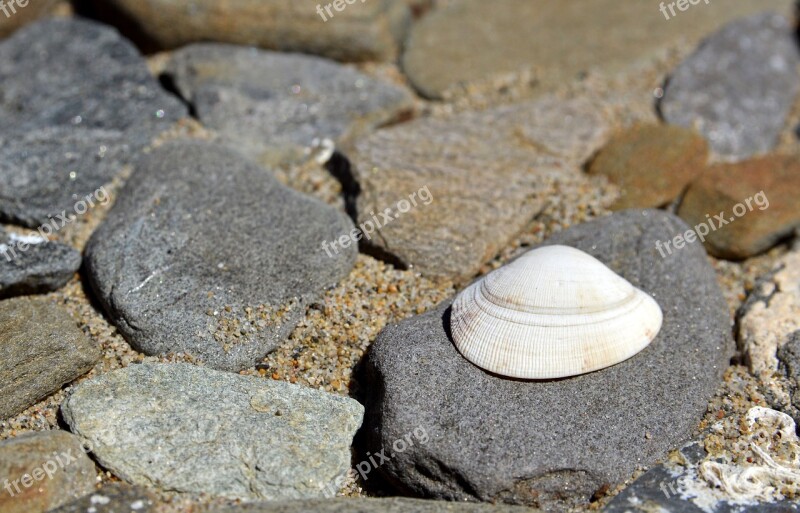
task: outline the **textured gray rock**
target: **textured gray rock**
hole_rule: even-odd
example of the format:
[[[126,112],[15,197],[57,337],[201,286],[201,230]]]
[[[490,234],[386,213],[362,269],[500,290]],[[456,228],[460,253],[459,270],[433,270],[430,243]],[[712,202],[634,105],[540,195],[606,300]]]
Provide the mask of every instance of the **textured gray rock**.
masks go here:
[[[739,158],[769,151],[776,143],[798,91],[797,67],[800,63],[800,53],[793,28],[786,18],[776,13],[761,13],[731,23],[705,41],[696,52],[685,60],[670,76],[660,104],[661,112],[668,123],[697,128],[708,140],[712,149],[722,155]]]
[[[514,506],[474,504],[459,502],[433,501],[405,498],[377,498],[367,499],[353,499],[319,500],[261,503],[249,504],[213,510],[213,513],[304,513],[308,512],[323,513],[475,513],[537,513],[533,509]]]
[[[179,100],[165,93],[151,75],[137,50],[114,30],[92,22],[75,19],[50,19],[26,26],[0,45],[0,80],[3,84],[3,93],[0,97],[0,218],[33,227],[47,221],[48,216],[71,210],[78,200],[111,180],[131,155],[187,112]]]
[[[182,96],[193,105],[198,118],[207,126],[221,132],[226,143],[266,165],[298,160],[307,155],[315,140],[329,139],[337,143],[351,139],[392,120],[411,108],[411,95],[400,87],[382,82],[337,63],[316,57],[299,54],[286,54],[220,44],[198,44],[176,51],[167,70]]]
[[[23,297],[0,301],[0,420],[17,414],[90,370],[100,357],[100,350],[82,332],[68,313],[48,300],[41,298]]]
[[[350,232],[353,226],[345,215],[320,202],[282,186],[264,170],[231,149],[209,143],[184,141],[164,145],[142,159],[108,216],[87,244],[85,259],[90,281],[102,305],[125,338],[137,349],[148,354],[186,353],[214,367],[234,371],[253,365],[287,336],[305,313],[305,305],[350,272],[358,250],[353,245],[329,256],[322,248],[323,241],[330,241]]]
[[[140,364],[106,374],[77,386],[62,406],[62,413],[71,430],[91,444],[93,454],[102,465],[129,482],[185,492],[202,492],[217,496],[272,500],[318,498],[350,465],[350,446],[354,434],[361,424],[364,410],[356,401],[317,390],[282,382],[242,376],[186,364]]]
[[[362,379],[375,391],[367,403],[366,449],[374,452],[388,446],[416,427],[426,429],[430,441],[396,455],[378,469],[401,489],[420,495],[453,500],[474,500],[529,504],[551,511],[584,504],[605,483],[615,484],[629,477],[638,465],[650,465],[689,435],[702,416],[733,351],[726,305],[701,246],[694,244],[666,258],[661,258],[654,244],[688,228],[676,217],[658,210],[631,210],[573,227],[547,240],[546,244],[567,244],[592,254],[641,289],[653,295],[664,312],[664,323],[657,337],[645,350],[627,361],[593,373],[555,381],[525,381],[506,379],[485,372],[461,357],[449,337],[449,301],[429,313],[386,328],[373,345]]]
[[[154,510],[156,500],[154,496],[145,489],[138,487],[132,487],[123,483],[111,483],[92,493],[52,511],[51,513],[149,513]]]
[[[60,243],[47,241],[34,232],[26,235],[9,234],[0,228],[0,298],[45,292],[55,290],[66,284],[79,269],[81,262],[81,254],[72,247]]]
[[[558,192],[553,183],[560,182],[563,188],[587,182],[579,166],[606,140],[609,124],[600,107],[583,99],[564,101],[549,96],[536,101],[479,112],[466,112],[447,119],[425,118],[379,131],[359,141],[349,156],[359,191],[355,200],[358,222],[366,236],[364,243],[427,275],[459,279],[470,279],[486,261],[494,257],[544,206],[546,201]],[[411,199],[413,204],[402,212]]]
[[[790,415],[794,419],[796,423],[800,420],[800,329],[788,337],[788,341],[777,351],[777,358],[779,362],[779,370],[783,372],[788,380],[788,384],[786,393],[788,401],[783,404],[773,399],[772,407],[781,410]]]
[[[4,479],[0,491],[0,510],[4,513],[44,513],[89,493],[93,490],[96,478],[95,464],[86,456],[78,438],[64,431],[48,431],[27,434],[0,442],[0,475]]]

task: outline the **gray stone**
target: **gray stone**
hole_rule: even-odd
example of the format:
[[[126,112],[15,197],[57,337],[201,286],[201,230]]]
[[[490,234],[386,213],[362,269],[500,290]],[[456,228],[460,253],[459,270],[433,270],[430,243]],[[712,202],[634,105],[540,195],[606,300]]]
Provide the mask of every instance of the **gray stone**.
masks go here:
[[[99,300],[124,337],[138,350],[148,354],[185,353],[216,368],[237,371],[250,366],[283,341],[305,313],[305,305],[348,274],[355,262],[357,249],[354,245],[328,257],[321,244],[351,232],[352,224],[345,215],[318,201],[282,186],[269,173],[231,149],[206,142],[172,142],[144,156],[106,219],[89,240],[85,256],[89,278]]]
[[[588,252],[656,299],[665,315],[660,333],[648,347],[631,359],[593,373],[552,381],[527,381],[504,379],[473,366],[457,352],[449,336],[449,300],[433,311],[386,328],[377,339],[368,358],[362,380],[374,391],[367,403],[366,450],[393,447],[394,442],[415,429],[425,429],[430,441],[395,455],[378,469],[406,492],[437,498],[526,504],[559,511],[571,506],[585,506],[594,492],[607,483],[613,485],[627,479],[638,465],[651,465],[690,434],[703,415],[732,353],[729,315],[714,273],[701,246],[695,243],[663,259],[654,245],[687,229],[677,217],[657,210],[631,210],[573,227],[548,239],[545,244],[566,244]]]
[[[237,498],[270,500],[320,498],[350,466],[350,443],[363,418],[363,407],[354,400],[288,383],[238,375],[185,364],[140,364],[106,374],[77,386],[62,406],[62,414],[72,431],[87,441],[98,461],[116,475],[134,484],[154,486],[165,489]]]
[[[154,511],[156,499],[148,490],[138,487],[132,487],[123,483],[111,483],[96,491],[49,513],[149,513]]]
[[[0,107],[0,218],[33,227],[47,221],[48,216],[72,210],[76,201],[112,180],[128,157],[187,112],[180,101],[161,90],[137,50],[114,30],[92,22],[75,19],[51,19],[28,25],[0,44],[0,80],[3,84]]]
[[[741,159],[755,154],[769,151],[774,147],[798,92],[797,67],[800,63],[800,56],[793,27],[783,16],[773,13],[762,13],[731,23],[705,41],[696,52],[679,65],[669,78],[660,107],[665,120],[670,123],[695,128],[707,138],[712,149],[720,154]]]
[[[785,394],[776,394],[772,393],[776,387],[766,387],[767,392],[765,395],[773,408],[783,411],[792,417],[796,423],[800,420],[800,328],[788,337],[788,339],[784,345],[777,350],[777,357],[779,364],[779,369],[786,377],[788,382],[785,390],[779,390]],[[785,398],[789,400],[780,401]]]
[[[220,132],[225,142],[253,158],[268,165],[299,160],[306,156],[315,140],[329,139],[338,144],[352,139],[392,120],[411,108],[411,95],[400,87],[371,78],[352,69],[322,58],[298,54],[285,54],[220,44],[197,44],[177,51],[173,56],[167,71],[183,97],[192,104],[199,119],[207,126]]]
[[[46,292],[55,290],[66,284],[78,270],[81,264],[81,255],[76,249],[64,244],[47,241],[35,233],[25,235],[9,234],[0,229],[0,290],[0,298]]]
[[[308,512],[325,513],[463,513],[537,513],[534,509],[514,506],[475,504],[459,502],[433,501],[405,498],[361,498],[353,499],[319,500],[261,503],[249,504],[218,509],[214,509],[212,513],[304,513]]]
[[[100,349],[86,337],[66,311],[44,298],[21,297],[0,301],[0,419],[5,419],[22,411],[89,371],[100,358]]]
[[[0,491],[0,510],[4,513],[44,513],[89,493],[93,490],[96,478],[95,464],[86,456],[78,438],[64,431],[48,431],[44,432],[26,434],[0,442],[0,475],[3,479],[3,487]]]
[[[355,199],[356,217],[365,237],[365,246],[426,275],[460,280],[472,278],[485,262],[491,259],[541,211],[547,200],[557,193],[556,181],[563,190],[588,181],[579,167],[606,140],[609,124],[600,107],[583,99],[564,101],[549,96],[536,101],[477,112],[462,113],[447,119],[425,118],[375,132],[357,143],[354,151],[348,155],[359,191]]]

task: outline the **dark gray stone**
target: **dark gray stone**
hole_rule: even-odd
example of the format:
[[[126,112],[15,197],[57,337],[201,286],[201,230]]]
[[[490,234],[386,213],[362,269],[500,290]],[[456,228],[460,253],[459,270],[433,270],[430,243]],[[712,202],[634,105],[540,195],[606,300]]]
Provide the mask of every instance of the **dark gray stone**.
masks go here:
[[[34,232],[23,236],[6,233],[0,228],[0,298],[53,291],[65,285],[78,270],[81,264],[81,256],[79,252],[68,245],[47,241]]]
[[[113,29],[99,24],[74,18],[45,20],[26,26],[0,45],[0,81],[3,85],[0,105],[0,218],[32,227],[45,222],[48,216],[72,209],[76,201],[112,179],[129,156],[186,113],[185,105],[162,90],[136,49]]]
[[[549,511],[584,505],[606,482],[612,485],[627,479],[638,465],[650,465],[690,435],[718,385],[733,348],[728,310],[702,246],[695,243],[662,259],[654,245],[688,229],[676,216],[655,210],[630,210],[570,228],[544,243],[569,245],[590,253],[658,301],[665,316],[660,333],[648,347],[632,359],[596,372],[554,381],[520,381],[492,375],[471,364],[458,353],[449,336],[449,300],[433,311],[386,328],[378,337],[368,357],[362,379],[372,392],[367,404],[366,450],[376,453],[419,427],[426,430],[430,441],[396,454],[379,468],[386,478],[403,490],[420,495],[445,499],[493,501],[533,505]]]
[[[709,141],[711,148],[722,155],[741,158],[771,150],[776,143],[798,91],[797,67],[800,63],[800,56],[793,28],[786,18],[776,13],[760,13],[731,23],[707,39],[694,54],[681,63],[669,78],[660,107],[665,120],[670,123],[698,129]]]
[[[323,513],[480,513],[536,513],[537,510],[522,507],[499,505],[472,504],[460,502],[432,501],[406,498],[371,498],[343,499],[259,503],[215,509],[210,513],[304,513],[308,512]]]
[[[153,511],[156,499],[148,490],[138,487],[133,487],[123,483],[110,483],[99,490],[54,510],[48,513],[149,513]]]
[[[137,349],[148,354],[186,353],[216,368],[237,371],[252,365],[286,338],[305,313],[305,305],[349,273],[358,252],[355,244],[329,257],[322,248],[323,241],[330,241],[350,232],[353,224],[343,213],[281,185],[269,173],[230,149],[207,142],[172,142],[143,157],[110,213],[89,241],[85,256],[89,278],[100,302],[125,338]]]
[[[796,422],[800,421],[800,329],[791,335],[786,343],[777,350],[777,357],[779,364],[779,370],[783,372],[788,380],[788,391],[790,398],[790,404],[781,404],[769,393],[765,394],[768,399],[772,399],[772,407],[783,411],[791,416]]]
[[[56,391],[63,385],[72,381],[89,371],[100,358],[100,349],[86,337],[66,311],[44,298],[21,297],[0,301],[0,419],[4,419],[20,412]]]

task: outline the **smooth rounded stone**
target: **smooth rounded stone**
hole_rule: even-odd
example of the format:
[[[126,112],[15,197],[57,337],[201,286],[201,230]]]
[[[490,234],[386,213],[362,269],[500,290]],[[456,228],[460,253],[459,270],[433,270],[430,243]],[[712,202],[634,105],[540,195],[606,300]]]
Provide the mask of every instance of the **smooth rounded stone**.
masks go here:
[[[141,487],[132,487],[123,483],[110,483],[102,488],[79,499],[54,510],[49,513],[150,513],[155,511],[156,498],[153,494]]]
[[[405,498],[368,498],[348,499],[337,499],[259,503],[216,509],[209,513],[305,513],[309,512],[322,513],[461,513],[535,513],[538,510],[516,506],[473,504],[458,502],[435,501]]]
[[[113,29],[93,22],[71,18],[46,20],[28,25],[0,44],[0,81],[3,85],[3,93],[0,97],[0,219],[32,227],[48,222],[48,216],[72,211],[77,201],[113,179],[133,154],[187,113],[185,105],[162,90],[136,49]]]
[[[751,371],[758,373],[765,371],[772,373],[778,366],[776,351],[788,342],[794,333],[800,329],[800,250],[788,254],[781,258],[767,275],[761,277],[738,312],[738,341]]]
[[[100,302],[116,326],[134,348],[147,354],[185,353],[213,367],[233,371],[249,367],[283,341],[304,315],[306,305],[347,275],[355,263],[357,248],[352,245],[329,257],[321,246],[323,241],[331,241],[351,232],[353,223],[340,211],[285,187],[263,169],[229,148],[204,142],[181,141],[167,144],[144,156],[103,224],[95,231],[86,248],[85,259],[88,276]]]
[[[797,67],[800,63],[800,56],[794,28],[785,17],[775,13],[761,13],[731,23],[707,39],[696,52],[679,65],[669,78],[660,105],[661,114],[668,123],[696,128],[707,138],[712,149],[719,154],[738,159],[769,151],[775,146],[798,92]]]
[[[91,444],[93,454],[100,464],[128,482],[182,492],[190,492],[245,499],[278,500],[320,498],[350,467],[352,437],[362,423],[364,408],[354,400],[298,385],[223,372],[186,364],[139,364],[106,374],[77,386],[62,406],[62,414],[72,431]]]
[[[440,98],[456,87],[511,72],[531,70],[539,85],[546,90],[576,79],[591,70],[612,73],[627,68],[637,61],[658,54],[664,47],[679,41],[695,42],[732,19],[768,9],[789,13],[794,3],[790,0],[727,0],[723,2],[702,2],[667,19],[659,9],[659,2],[620,2],[613,0],[542,0],[535,2],[521,2],[517,0],[458,0],[438,8],[412,27],[402,59],[403,68],[413,85],[427,97]]]
[[[800,200],[800,160],[793,157],[774,155],[732,164],[718,164],[706,169],[689,188],[681,203],[677,214],[693,227],[705,222],[708,228],[704,243],[708,253],[718,257],[732,259],[743,259],[765,251],[792,234],[794,229],[800,225],[800,211],[797,207]]]
[[[367,401],[366,451],[389,446],[415,428],[425,429],[430,441],[396,454],[378,470],[405,492],[447,500],[474,500],[532,505],[551,511],[587,505],[592,495],[606,483],[613,485],[629,478],[637,467],[651,465],[690,434],[705,411],[732,353],[729,313],[713,272],[700,245],[689,246],[668,258],[661,258],[654,244],[687,229],[676,216],[656,210],[629,210],[567,229],[544,243],[569,245],[593,255],[658,302],[664,314],[662,329],[652,343],[634,358],[596,372],[560,380],[530,381],[508,379],[485,372],[460,356],[449,335],[450,300],[433,311],[386,328],[373,344],[361,379],[375,392]]]
[[[703,137],[690,130],[675,126],[652,125],[640,126],[629,129],[618,135],[598,153],[588,170],[590,174],[604,175],[621,190],[621,197],[612,205],[612,209],[661,207],[679,197],[688,184],[701,174],[706,165],[708,157],[708,145]]]
[[[100,350],[77,326],[75,322],[66,311],[44,298],[22,297],[0,301],[0,420],[17,414],[89,371],[100,358]]]
[[[18,1],[14,2],[7,1],[6,4],[7,15],[0,16],[0,38],[5,38],[21,27],[49,13],[58,2],[58,0],[29,0],[26,2],[21,2]],[[20,3],[25,4],[23,8]]]
[[[95,464],[87,457],[78,438],[65,431],[48,431],[26,434],[0,442],[0,476],[4,480],[0,484],[0,510],[4,513],[45,513],[93,491],[96,478]]]
[[[166,71],[182,95],[193,107],[200,120],[207,126],[221,133],[225,142],[254,159],[269,165],[298,161],[308,156],[313,145],[325,139],[338,143],[356,138],[394,119],[412,107],[412,98],[408,91],[392,84],[379,81],[335,62],[316,57],[299,54],[286,54],[220,44],[196,44],[175,52]]]
[[[138,30],[137,36],[150,46],[157,48],[175,48],[196,42],[210,41],[260,47],[286,52],[300,52],[348,61],[394,60],[410,19],[409,0],[380,0],[337,2],[341,10],[334,9],[332,0],[311,3],[292,0],[232,0],[221,4],[212,0],[193,0],[190,5],[183,0],[93,0],[94,6],[111,21],[119,22],[121,16],[136,26]],[[326,4],[331,9],[332,17],[325,10]]]
[[[78,270],[81,264],[81,254],[73,248],[64,244],[48,241],[34,232],[24,235],[7,233],[0,228],[0,298],[53,291],[65,285]]]
[[[555,192],[553,183],[562,179],[577,181],[584,180],[578,166],[604,143],[610,126],[599,107],[583,99],[565,101],[547,97],[534,102],[502,107],[480,112],[466,112],[447,119],[425,118],[379,131],[359,141],[349,155],[354,178],[360,190],[355,200],[357,222],[366,236],[363,242],[378,253],[429,276],[465,279],[472,277],[536,215]],[[412,198],[416,205],[403,214],[400,203]]]

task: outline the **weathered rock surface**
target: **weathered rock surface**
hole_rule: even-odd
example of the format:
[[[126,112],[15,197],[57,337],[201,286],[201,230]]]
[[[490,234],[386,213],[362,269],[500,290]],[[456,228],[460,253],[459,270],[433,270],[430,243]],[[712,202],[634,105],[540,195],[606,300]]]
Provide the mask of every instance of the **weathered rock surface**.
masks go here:
[[[164,145],[143,158],[108,216],[89,241],[85,257],[90,280],[102,305],[125,338],[137,349],[148,354],[185,353],[216,368],[237,371],[252,365],[287,337],[304,313],[306,304],[349,273],[358,251],[354,245],[327,256],[321,245],[349,233],[353,227],[347,216],[320,202],[282,186],[269,173],[231,149],[209,143],[183,141]]]
[[[676,69],[669,78],[660,107],[665,120],[673,124],[695,128],[705,135],[714,151],[720,154],[739,159],[768,151],[774,147],[798,92],[798,79],[797,68],[800,63],[800,54],[794,29],[786,18],[776,13],[761,13],[732,23],[707,39],[699,49]]]
[[[589,374],[553,381],[525,381],[500,378],[472,365],[457,352],[449,336],[449,301],[428,313],[386,328],[373,345],[362,379],[375,392],[367,402],[366,450],[392,446],[393,442],[414,429],[426,429],[429,440],[393,457],[378,470],[405,492],[443,499],[519,503],[559,511],[569,506],[584,505],[604,483],[615,484],[629,477],[638,465],[651,465],[691,433],[716,389],[732,351],[729,315],[713,272],[700,245],[692,245],[666,258],[661,258],[654,244],[687,229],[679,219],[665,212],[630,210],[567,229],[544,243],[571,245],[591,254],[656,299],[664,312],[664,323],[656,339],[638,355],[615,366]]]
[[[97,491],[52,511],[51,513],[148,513],[153,512],[156,499],[148,490],[138,487],[132,487],[123,483],[111,483]]]
[[[329,139],[336,143],[352,139],[392,120],[412,107],[411,95],[400,87],[371,78],[350,68],[322,58],[298,54],[285,54],[220,44],[197,44],[177,51],[173,56],[167,71],[183,97],[192,104],[199,119],[207,126],[221,133],[224,141],[252,158],[268,165],[300,160],[308,154],[314,142]]]
[[[358,142],[350,155],[354,176],[359,188],[356,205],[358,223],[369,237],[364,243],[427,275],[461,279],[470,278],[543,208],[545,200],[555,194],[554,184],[561,180],[583,180],[579,165],[604,142],[608,129],[607,120],[596,106],[583,99],[563,101],[548,97],[535,102],[498,108],[478,113],[467,112],[448,119],[426,118],[379,131]]]
[[[367,2],[337,2],[345,8],[334,9],[331,2],[320,2],[323,15],[318,14],[317,3],[302,3],[291,0],[233,0],[221,4],[212,0],[195,0],[190,6],[180,0],[112,0],[93,2],[112,21],[120,20],[120,15],[138,27],[138,36],[154,48],[173,48],[200,41],[213,41],[278,50],[316,54],[340,60],[356,61],[371,60],[393,60],[397,54],[399,43],[406,31],[410,16],[406,0],[371,0]],[[326,5],[330,6],[332,17],[324,9]]]
[[[0,97],[0,219],[33,227],[48,221],[48,217],[67,211],[71,214],[77,201],[112,180],[131,155],[186,113],[185,107],[175,98],[165,93],[151,75],[137,50],[114,30],[96,23],[75,19],[50,19],[26,26],[0,45],[0,81],[3,85],[3,93]]]
[[[0,298],[46,292],[58,289],[67,283],[78,270],[81,263],[81,254],[72,247],[60,243],[47,241],[34,232],[23,236],[7,233],[0,228]]]
[[[4,478],[3,488],[0,492],[0,510],[4,513],[44,513],[91,492],[94,487],[96,476],[95,464],[86,456],[77,437],[63,431],[50,431],[27,434],[0,442],[0,476]]]
[[[8,15],[0,16],[0,38],[4,38],[25,25],[47,14],[58,2],[58,0],[30,0],[22,7],[16,2],[8,2],[6,9]]]
[[[792,157],[774,155],[732,164],[719,164],[710,167],[689,187],[677,213],[692,227],[705,222],[708,227],[704,243],[708,252],[717,257],[736,259],[746,258],[767,250],[783,239],[791,235],[794,229],[800,225],[800,211],[797,207],[800,202],[800,160]]]
[[[350,446],[354,434],[361,424],[364,410],[356,401],[324,392],[282,382],[242,376],[186,364],[140,364],[106,374],[77,386],[62,407],[62,413],[71,430],[89,442],[98,461],[116,475],[136,485],[149,485],[171,490],[250,499],[275,500],[319,498],[337,477],[347,472],[350,466]]]
[[[48,300],[41,298],[23,297],[0,301],[0,420],[17,414],[90,370],[100,357],[99,348],[85,336],[68,313]]]
[[[701,136],[684,128],[672,126],[651,125],[633,127],[618,135],[599,152],[589,168],[590,173],[604,175],[621,190],[621,197],[612,205],[613,209],[660,207],[679,197],[687,185],[700,175],[705,167],[708,157],[708,145]]]
[[[537,513],[533,509],[514,506],[474,504],[459,502],[433,501],[405,498],[362,498],[358,499],[338,499],[260,503],[217,509],[212,513],[304,513],[312,511],[318,513],[460,513]]]
[[[459,84],[485,80],[494,75],[532,68],[540,85],[546,89],[574,80],[587,71],[595,69],[610,73],[625,68],[638,60],[651,56],[677,41],[697,41],[730,20],[767,9],[791,13],[791,0],[733,0],[690,5],[690,12],[678,12],[668,20],[659,9],[659,2],[635,2],[623,3],[612,0],[596,0],[520,2],[516,0],[458,0],[434,11],[413,26],[402,59],[404,69],[414,86],[426,96],[437,98]]]

